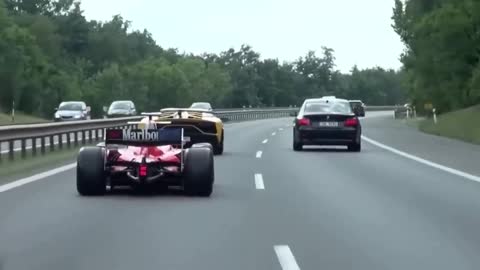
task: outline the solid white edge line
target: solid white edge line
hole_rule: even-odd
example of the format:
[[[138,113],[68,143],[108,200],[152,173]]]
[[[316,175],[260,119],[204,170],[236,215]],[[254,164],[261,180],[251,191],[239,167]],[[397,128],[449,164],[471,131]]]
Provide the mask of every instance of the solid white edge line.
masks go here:
[[[257,151],[256,154],[256,158],[261,158],[262,154],[262,151]]]
[[[275,245],[274,248],[280,264],[283,270],[300,270],[300,269],[295,259],[295,258],[288,245]]]
[[[4,192],[23,185],[40,180],[56,174],[70,170],[76,167],[77,163],[73,163],[54,169],[44,172],[28,177],[11,182],[0,186],[0,193]]]
[[[264,190],[265,188],[263,180],[263,178],[262,174],[256,173],[255,176],[255,183],[256,189],[259,189]]]
[[[468,173],[451,168],[419,157],[412,155],[394,148],[386,145],[362,135],[362,139],[369,143],[388,151],[423,164],[443,171],[462,177],[475,182],[480,182],[480,176],[473,175]]]
[[[268,139],[265,139],[265,141],[264,139],[262,143],[265,144],[268,142]]]

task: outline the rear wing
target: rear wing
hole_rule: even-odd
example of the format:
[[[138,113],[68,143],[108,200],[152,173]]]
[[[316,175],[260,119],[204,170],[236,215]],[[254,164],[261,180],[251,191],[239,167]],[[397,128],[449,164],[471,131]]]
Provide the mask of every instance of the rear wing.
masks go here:
[[[163,109],[159,112],[151,112],[141,113],[142,116],[148,116],[151,121],[153,116],[154,117],[159,117],[163,118],[164,117],[168,118],[177,116],[181,118],[184,112],[188,113],[190,117],[198,118],[202,118],[203,113],[214,115],[214,113],[215,112],[202,109],[182,108],[165,108],[167,109]]]
[[[105,140],[105,145],[112,144],[122,145],[139,146],[150,146],[173,145],[179,145],[183,146],[185,143],[190,141],[190,138],[184,136],[184,128],[154,129],[128,129],[106,129]]]

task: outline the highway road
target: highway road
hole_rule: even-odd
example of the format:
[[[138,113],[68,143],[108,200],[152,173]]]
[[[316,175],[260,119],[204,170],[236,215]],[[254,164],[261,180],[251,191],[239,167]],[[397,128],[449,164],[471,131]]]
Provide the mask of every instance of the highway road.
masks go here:
[[[209,270],[280,269],[285,270],[404,269],[478,269],[480,244],[480,183],[405,157],[364,140],[362,153],[351,153],[339,148],[333,149],[312,148],[298,153],[292,150],[292,118],[286,118],[227,124],[225,154],[215,157],[215,188],[211,198],[189,198],[176,193],[159,195],[137,195],[127,192],[117,192],[103,197],[87,198],[78,196],[75,187],[75,170],[71,169],[28,184],[0,192],[0,269],[90,270],[95,269],[204,269]],[[371,112],[369,118],[362,120],[366,137],[386,144],[393,134],[401,134],[402,129],[381,128],[392,121],[391,113]],[[399,137],[395,146],[404,150],[405,145],[433,139],[419,135],[413,140],[401,142],[406,137]],[[457,147],[447,150],[454,156]],[[418,151],[428,151],[423,145]]]

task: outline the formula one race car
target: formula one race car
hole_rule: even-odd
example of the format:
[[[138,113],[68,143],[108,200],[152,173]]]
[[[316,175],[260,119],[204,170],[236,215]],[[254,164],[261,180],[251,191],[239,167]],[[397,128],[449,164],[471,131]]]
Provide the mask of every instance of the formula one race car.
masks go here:
[[[215,155],[222,155],[224,148],[224,128],[222,120],[214,115],[212,112],[205,109],[179,108],[164,108],[160,112],[152,113],[142,113],[145,117],[139,127],[140,128],[147,123],[154,122],[158,128],[184,128],[185,136],[190,137],[190,141],[184,146],[187,148],[196,143],[207,143],[211,144]]]
[[[102,195],[106,193],[108,184],[111,190],[117,186],[149,187],[158,186],[180,186],[186,194],[193,196],[210,196],[213,190],[214,176],[214,163],[212,146],[207,143],[194,144],[189,148],[184,148],[185,144],[189,142],[189,138],[184,135],[184,128],[155,128],[155,125],[149,125],[142,129],[107,129],[105,133],[105,143],[96,146],[84,147],[80,150],[77,160],[77,190],[80,195]]]

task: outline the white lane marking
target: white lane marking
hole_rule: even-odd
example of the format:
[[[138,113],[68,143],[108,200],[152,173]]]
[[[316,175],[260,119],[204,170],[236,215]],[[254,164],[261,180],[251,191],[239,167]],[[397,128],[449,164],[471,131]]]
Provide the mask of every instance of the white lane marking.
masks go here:
[[[473,175],[468,173],[451,168],[416,156],[407,153],[391,147],[381,143],[369,138],[362,135],[362,139],[376,146],[396,154],[404,157],[435,168],[470,180],[477,182],[480,182],[480,176]]]
[[[256,189],[263,189],[261,190],[265,189],[264,185],[263,178],[262,174],[257,174],[259,173],[255,174],[255,183]]]
[[[300,269],[295,259],[295,258],[288,245],[275,245],[274,248],[280,264],[283,270],[300,270]]]
[[[283,131],[283,128],[279,128],[279,131]]]
[[[0,186],[0,193],[29,183],[43,179],[56,174],[70,170],[76,167],[77,163],[72,163],[55,169],[40,173],[32,176],[17,180],[13,182]]]
[[[273,131],[272,136],[275,136],[276,134],[276,132],[274,132]]]
[[[261,158],[262,154],[262,151],[257,151],[256,154],[256,158]]]
[[[265,144],[268,142],[268,139],[265,139],[265,141],[264,139],[262,143]]]

